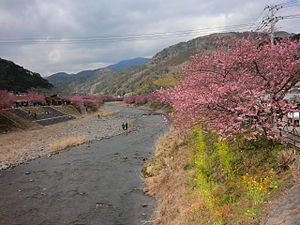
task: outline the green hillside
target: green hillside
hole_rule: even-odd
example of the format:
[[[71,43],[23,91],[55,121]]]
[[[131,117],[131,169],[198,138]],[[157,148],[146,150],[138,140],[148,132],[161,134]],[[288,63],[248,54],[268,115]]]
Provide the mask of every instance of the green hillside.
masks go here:
[[[39,73],[32,72],[10,61],[6,60],[0,58],[0,89],[5,90],[22,92],[26,92],[28,89],[33,88],[51,88],[54,86],[51,84],[46,80],[41,77]]]

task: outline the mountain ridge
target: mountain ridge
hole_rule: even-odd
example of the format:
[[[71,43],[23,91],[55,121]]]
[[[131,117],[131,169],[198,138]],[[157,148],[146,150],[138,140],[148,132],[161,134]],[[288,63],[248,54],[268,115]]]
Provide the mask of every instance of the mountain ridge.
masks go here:
[[[151,59],[141,66],[134,66],[119,70],[105,70],[96,72],[91,76],[81,80],[80,82],[72,82],[67,86],[71,91],[85,94],[106,95],[120,96],[125,95],[136,95],[150,93],[160,88],[167,88],[175,85],[178,73],[190,59],[193,55],[217,49],[219,41],[226,41],[236,39],[247,38],[250,36],[258,37],[257,36],[263,37],[267,35],[263,33],[249,32],[229,32],[227,33],[216,33],[198,37],[188,41],[179,43],[165,48],[154,55]],[[286,32],[278,32],[274,34],[278,37],[285,37],[293,35]]]
[[[136,95],[150,93],[162,87],[167,88],[174,85],[176,82],[177,72],[190,60],[190,56],[206,51],[212,50],[216,48],[216,41],[220,39],[233,38],[240,38],[245,37],[249,34],[234,32],[228,33],[213,34],[195,38],[186,42],[181,42],[166,48],[154,55],[144,66],[142,70],[131,73],[125,73],[107,87],[101,89],[94,88],[95,92],[92,94],[107,95]],[[94,81],[88,81],[91,83],[99,82],[99,78],[93,77]],[[75,86],[72,88],[79,88],[83,92],[82,85]]]
[[[59,72],[46,77],[47,80],[55,86],[59,88],[68,88],[71,84],[72,83],[76,83],[81,82],[84,80],[88,79],[96,73],[98,72],[102,72],[106,70],[121,70],[131,66],[140,66],[146,63],[146,62],[150,59],[141,57],[136,58],[123,60],[115,64],[110,65],[106,67],[96,69],[92,70],[84,70],[77,73],[73,73],[71,74],[64,72]]]
[[[27,92],[29,89],[34,88],[44,88],[49,89],[53,87],[54,86],[45,79],[43,79],[39,73],[36,73],[22,67],[22,66],[18,65],[11,61],[4,59],[0,58],[0,89],[5,90],[17,92]]]
[[[113,70],[117,70],[126,69],[127,67],[134,66],[138,66],[143,65],[150,60],[148,58],[138,57],[136,58],[123,60],[117,63],[106,67],[107,68]]]

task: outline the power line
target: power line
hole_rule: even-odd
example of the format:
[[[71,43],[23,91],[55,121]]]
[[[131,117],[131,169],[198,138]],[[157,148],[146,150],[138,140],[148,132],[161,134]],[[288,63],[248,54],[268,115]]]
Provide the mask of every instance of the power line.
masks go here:
[[[256,30],[260,30],[270,26],[269,30],[270,34],[270,40],[272,45],[274,45],[274,36],[275,26],[278,21],[286,19],[296,19],[300,18],[300,14],[291,15],[281,16],[277,16],[275,15],[277,11],[283,8],[294,7],[299,5],[299,2],[295,0],[291,0],[291,1],[274,5],[268,5],[263,9],[269,11],[267,16],[263,18],[263,19],[261,23],[257,28]]]
[[[298,17],[284,17],[284,19],[299,19],[300,17],[300,16],[296,16]]]
[[[300,6],[300,2],[296,0],[292,1],[284,2],[282,3],[278,3],[277,6],[279,6],[283,8],[287,8],[296,7]]]
[[[281,18],[276,16],[275,13],[283,7],[284,6],[278,5],[267,5],[264,9],[264,10],[268,10],[269,12],[268,16],[263,20],[263,24],[266,25],[270,24],[270,37],[271,45],[274,45],[274,36],[275,26],[278,21],[283,18]]]
[[[299,30],[300,29],[300,25],[289,25],[291,26],[287,25],[281,25],[280,28],[283,29],[295,29]]]
[[[234,30],[233,31],[246,29],[249,25],[253,24],[248,23],[246,24],[228,25],[228,26],[208,28],[195,29],[175,31],[171,32],[140,34],[135,35],[111,36],[89,36],[83,37],[61,38],[28,38],[12,39],[4,38],[0,39],[0,45],[7,44],[65,44],[86,43],[93,43],[103,41],[107,42],[116,41],[126,41],[141,40],[145,40],[163,38],[169,38],[181,36],[185,36],[211,32]]]
[[[295,17],[299,17],[300,15],[300,14],[293,14],[295,15],[282,16],[282,18],[286,18]]]
[[[138,37],[162,35],[166,35],[180,33],[192,32],[199,31],[211,30],[220,29],[224,29],[242,26],[246,26],[250,24],[239,24],[237,25],[231,25],[219,27],[205,28],[196,29],[184,30],[169,32],[154,33],[138,34],[131,34],[119,36],[95,36],[75,37],[66,37],[66,39],[73,40],[78,40],[97,39],[111,39],[129,37]],[[14,39],[8,38],[10,39],[5,38],[1,38],[0,41],[3,40],[22,40],[26,41],[31,40],[46,40],[51,41],[60,40],[63,38],[53,37],[49,37],[42,39],[41,38],[27,37],[28,38]]]
[[[156,33],[134,34],[120,35],[108,36],[110,35],[103,36],[97,35],[93,36],[75,37],[48,37],[40,38],[42,37],[13,38],[0,38],[0,45],[15,45],[22,44],[20,45],[33,44],[92,44],[102,42],[130,41],[137,41],[162,39],[182,37],[186,36],[199,35],[204,33],[213,32],[223,32],[234,31],[249,30],[256,25],[258,20],[261,18],[267,8],[270,14],[263,18],[262,22],[258,25],[255,31],[259,31],[265,28],[270,24],[271,36],[273,35],[275,29],[275,25],[279,20],[286,19],[295,19],[299,18],[300,14],[284,16],[275,16],[275,12],[282,8],[287,7],[292,7],[300,3],[296,0],[292,0],[287,2],[274,5],[266,6],[264,10],[262,11],[254,22],[250,23],[231,25],[216,27],[201,28],[197,29],[182,30],[167,32]]]
[[[249,30],[251,30],[253,26],[254,28],[255,25],[262,16],[264,14],[265,10],[262,10],[262,11],[259,15],[255,21],[256,22],[252,22],[254,23],[249,27]]]
[[[300,3],[296,0],[291,0],[291,1],[280,3],[278,3],[278,5],[285,6],[292,5],[290,4]]]
[[[297,4],[285,6],[282,7],[284,8],[289,8],[300,7],[300,3]]]

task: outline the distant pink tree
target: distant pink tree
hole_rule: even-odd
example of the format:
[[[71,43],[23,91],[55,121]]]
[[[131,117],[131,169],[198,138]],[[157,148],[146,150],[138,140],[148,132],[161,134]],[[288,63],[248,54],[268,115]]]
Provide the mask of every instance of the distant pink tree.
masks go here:
[[[26,96],[28,100],[29,103],[41,103],[45,102],[45,98],[44,96],[33,93],[29,94],[26,95]]]
[[[45,102],[45,98],[44,96],[33,93],[29,93],[31,94],[16,95],[15,98],[15,100],[20,102],[37,103],[41,103]]]
[[[0,109],[9,108],[11,108],[13,105],[15,100],[15,96],[11,93],[5,90],[0,90]]]
[[[103,104],[105,99],[106,100],[110,98],[106,97],[101,97],[89,95],[84,95],[86,96],[71,96],[67,97],[71,102],[77,106],[83,105],[86,106],[93,106],[101,104]]]
[[[125,103],[143,104],[150,102],[152,102],[154,98],[154,95],[152,94],[142,94],[144,95],[130,96],[123,97],[123,101],[127,102]]]
[[[83,101],[81,97],[82,96],[69,96],[65,98],[68,99],[71,101],[72,105],[73,104],[77,106],[83,105]]]
[[[177,87],[167,90],[160,90],[158,93],[161,101],[170,103],[173,107],[175,111],[171,114],[177,126],[182,127],[189,127],[200,123],[215,131],[225,138],[231,136],[232,134],[244,132],[247,128],[259,128],[269,138],[274,138],[278,132],[273,131],[280,129],[284,126],[282,120],[283,116],[294,110],[296,106],[292,103],[283,99],[290,88],[300,81],[300,43],[287,40],[283,40],[272,46],[264,41],[256,39],[248,39],[246,40],[238,40],[221,50],[194,56],[191,61],[182,72],[187,75],[180,83]],[[255,135],[258,129],[252,129],[252,134]]]

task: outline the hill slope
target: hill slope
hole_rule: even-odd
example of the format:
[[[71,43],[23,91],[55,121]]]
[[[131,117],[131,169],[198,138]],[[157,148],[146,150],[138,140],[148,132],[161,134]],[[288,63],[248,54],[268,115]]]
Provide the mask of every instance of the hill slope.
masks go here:
[[[111,71],[112,76],[119,72],[114,72],[117,70],[122,70],[132,66],[140,66],[145,64],[149,59],[140,57],[138,58],[131,59],[120,61],[119,63],[108,66],[107,67],[93,70],[87,70],[74,74],[69,74],[64,72],[60,72],[49,76],[46,79],[56,87],[60,88],[65,89],[67,88],[72,90],[72,89],[71,87],[77,87],[75,86],[80,85],[83,83],[90,83],[89,80],[93,80],[93,78],[91,77],[98,76],[103,77],[103,74],[107,75],[108,71]],[[80,91],[79,89],[77,90],[73,90],[77,92]]]
[[[11,91],[15,91],[26,92],[28,89],[33,88],[51,88],[54,86],[51,84],[46,80],[41,77],[40,74],[30,71],[10,61],[3,59],[0,58],[0,89],[8,90]]]
[[[228,33],[220,33],[199,37],[186,42],[182,42],[166,48],[159,52],[143,65],[141,66],[133,66],[118,70],[112,70],[108,68],[98,71],[91,75],[80,80],[82,82],[75,81],[71,81],[68,86],[72,91],[89,94],[104,95],[134,95],[153,92],[153,91],[162,87],[166,87],[173,86],[176,82],[177,73],[189,60],[192,55],[216,49],[217,45],[217,41],[228,41],[229,39],[236,38],[238,39],[247,37],[250,35],[260,36],[265,35],[260,33],[251,33],[247,32],[243,33],[233,32]],[[285,37],[291,35],[284,32],[279,32],[276,36]]]
[[[142,67],[136,67],[130,71],[126,70],[120,70],[121,73],[118,79],[114,80],[109,86],[94,89],[93,94],[108,95],[140,94],[149,93],[161,87],[173,86],[176,74],[189,60],[192,55],[216,48],[216,39],[241,38],[250,34],[234,33],[225,33],[223,34],[214,34],[196,38],[187,42],[182,42],[164,49],[155,55]],[[88,83],[100,83],[102,78],[95,76],[94,75]],[[80,86],[73,86],[74,90]],[[80,84],[81,88],[84,84]],[[85,92],[89,92],[89,90],[85,90]]]
[[[148,60],[149,62],[149,59],[140,57],[136,58],[127,60],[120,61],[119,63],[105,67],[112,70],[118,70],[125,69],[132,66],[137,66],[144,65]]]
[[[56,87],[63,89],[68,89],[71,83],[73,82],[78,83],[85,82],[86,78],[87,79],[94,74],[99,71],[101,71],[101,69],[97,69],[95,70],[88,70],[82,71],[76,74],[69,74],[64,72],[60,72],[47,77],[46,78],[48,81]]]

